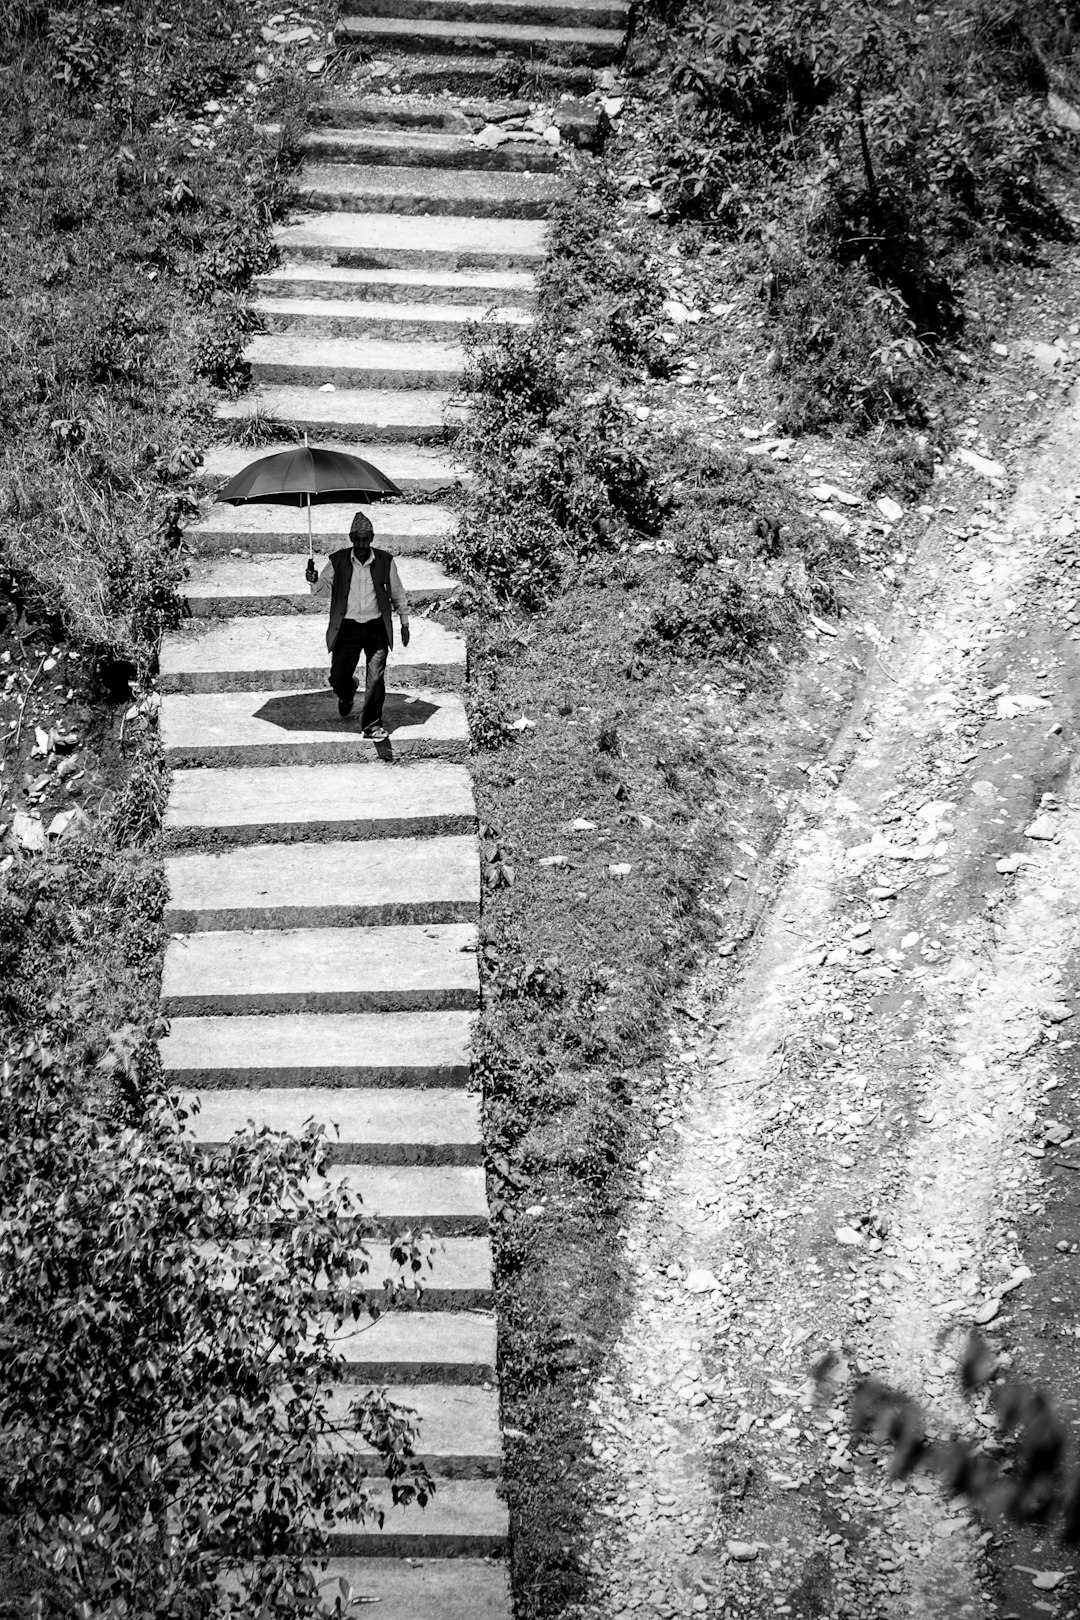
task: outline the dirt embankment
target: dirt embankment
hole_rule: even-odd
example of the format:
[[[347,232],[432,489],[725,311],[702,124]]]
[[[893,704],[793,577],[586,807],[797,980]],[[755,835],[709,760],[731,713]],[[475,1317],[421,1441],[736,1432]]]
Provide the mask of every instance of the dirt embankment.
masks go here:
[[[1049,1537],[1006,1534],[944,1495],[930,1479],[890,1483],[880,1450],[850,1443],[845,1390],[859,1373],[873,1373],[919,1398],[932,1432],[981,1435],[991,1457],[1002,1453],[990,1404],[961,1398],[957,1357],[974,1322],[1020,1375],[1048,1378],[1066,1420],[1078,1412],[1073,1278],[1077,1233],[1069,1139],[1077,1114],[1073,982],[1080,912],[1080,791],[1070,771],[1080,675],[1074,564],[1080,561],[1080,485],[1075,466],[1080,394],[1050,417],[1041,445],[1010,470],[1012,486],[953,467],[940,482],[904,588],[888,616],[849,624],[821,656],[835,670],[856,657],[869,673],[831,758],[792,803],[765,881],[772,900],[751,944],[705,967],[672,1025],[665,1141],[645,1162],[627,1241],[637,1302],[592,1407],[598,1478],[592,1614],[990,1617],[1077,1613],[1072,1557]],[[812,1405],[806,1375],[825,1350],[841,1358],[833,1405]]]

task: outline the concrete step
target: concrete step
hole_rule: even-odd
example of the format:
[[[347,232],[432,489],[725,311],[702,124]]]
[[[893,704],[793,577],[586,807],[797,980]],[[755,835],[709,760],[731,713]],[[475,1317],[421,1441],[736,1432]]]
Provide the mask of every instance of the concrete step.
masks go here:
[[[398,1089],[465,1087],[468,1082],[473,1014],[463,1011],[427,1011],[336,1014],[323,1011],[312,1014],[295,1014],[174,1017],[159,1050],[167,1084],[201,1092],[206,1101],[208,1088],[265,1088],[269,1098],[275,1088],[385,1088],[391,1095]],[[376,1097],[349,1106],[377,1108]]]
[[[475,104],[503,100],[511,91],[509,86],[516,83],[518,95],[552,101],[564,93],[580,97],[595,89],[596,71],[589,65],[568,66],[533,57],[526,60],[511,51],[487,51],[476,45],[476,54],[427,50],[395,55],[392,64],[395,80],[407,96],[448,94]],[[359,45],[358,50],[362,56],[367,48]]]
[[[460,693],[448,690],[403,690],[393,669],[382,720],[391,733],[390,744],[374,744],[361,736],[357,712],[344,721],[338,716],[336,702],[329,687],[286,692],[264,689],[257,692],[167,693],[162,699],[160,719],[163,748],[171,766],[230,766],[307,765],[365,762],[377,757],[388,761],[406,755],[419,759],[459,758],[469,751],[469,731]]]
[[[332,447],[373,463],[401,489],[404,495],[429,495],[462,481],[466,476],[446,449],[413,443],[336,443]],[[227,442],[207,447],[197,477],[217,487],[256,460],[296,448],[295,440],[271,441],[256,449]],[[316,534],[333,532],[346,535],[353,504],[349,500],[312,507],[312,525]],[[363,506],[376,525],[391,523],[416,509],[406,502],[380,500]],[[305,508],[286,506],[272,509],[302,525],[306,548],[307,513]],[[223,504],[213,516],[227,516],[229,512],[256,514],[263,509],[260,505],[233,507]]]
[[[309,214],[277,229],[273,237],[285,263],[323,262],[335,269],[381,270],[406,268],[445,271],[489,270],[506,271],[534,270],[545,253],[545,229],[542,221],[529,219],[498,219],[441,215],[419,219],[389,212],[352,215],[331,213]]]
[[[167,941],[162,978],[162,1009],[165,1017],[266,1013],[332,1013],[473,1010],[478,1003],[475,927],[465,924],[353,929],[318,929],[203,932]]]
[[[299,568],[301,580],[308,549],[307,510],[292,507],[257,504],[233,507],[223,503],[213,505],[204,519],[185,529],[185,544],[195,553],[210,556],[232,551],[273,553],[290,557],[290,567]],[[444,543],[455,532],[456,518],[448,508],[435,504],[381,504],[363,507],[375,527],[375,543],[399,557],[424,554]],[[311,529],[316,549],[325,554],[346,544],[353,506],[328,504],[311,509]],[[230,455],[241,470],[246,452],[237,449],[212,452],[212,466],[225,465]]]
[[[602,66],[614,61],[622,47],[625,29],[497,21],[464,21],[446,14],[450,6],[433,17],[409,17],[396,8],[393,16],[342,17],[336,31],[344,43],[382,54],[391,51],[434,54],[491,52],[544,60],[556,55],[563,63]]]
[[[450,1559],[427,1558],[410,1561],[375,1558],[329,1560],[319,1575],[320,1590],[329,1605],[337,1598],[343,1580],[362,1612],[369,1604],[381,1620],[508,1620],[512,1607],[507,1569],[502,1562],[461,1557]]]
[[[304,613],[325,619],[326,602],[313,597],[304,576],[304,560],[300,556],[273,554],[236,557],[229,555],[202,558],[189,565],[187,579],[181,591],[189,613],[197,619],[268,615],[291,616]],[[440,565],[422,557],[402,557],[398,571],[412,608],[447,599],[458,587],[458,582],[451,578]],[[315,560],[320,572],[328,559],[325,554],[317,551]]]
[[[475,141],[467,124],[463,132],[369,128],[324,128],[311,131],[299,142],[303,155],[312,162],[343,161],[361,164],[450,169],[551,172],[558,167],[558,154],[538,135],[518,140],[509,140],[494,148]]]
[[[487,1234],[489,1226],[485,1171],[479,1166],[395,1166],[340,1163],[329,1166],[324,1180],[328,1188],[343,1189],[362,1202],[362,1216],[374,1224],[379,1235],[388,1238],[407,1229],[428,1231],[437,1237]],[[311,1182],[312,1191],[317,1191],[323,1180]]]
[[[442,443],[457,430],[451,409],[451,394],[434,388],[350,388],[328,391],[314,385],[263,385],[236,399],[224,399],[215,404],[215,420],[238,428],[260,418],[270,428],[276,422],[327,440],[365,439],[376,445],[407,440],[419,444]]]
[[[329,91],[325,97],[311,106],[310,115],[312,125],[321,128],[365,127],[438,130],[471,134],[471,125],[455,104],[444,99],[396,94],[359,96]]]
[[[484,308],[476,304],[379,302],[370,299],[260,297],[251,302],[262,328],[269,333],[286,333],[310,338],[352,340],[371,338],[382,341],[457,343],[475,327],[494,328],[531,325],[535,317],[527,310],[507,306]]]
[[[320,388],[331,383],[335,389],[392,390],[453,389],[465,365],[464,350],[458,345],[431,341],[381,340],[377,338],[342,339],[278,332],[254,335],[242,351],[257,384]]]
[[[404,764],[391,772],[381,763],[317,766],[181,770],[173,773],[164,820],[165,847],[175,849],[212,845],[216,848],[257,843],[316,842],[329,839],[371,839],[472,834],[476,826],[476,812],[469,773],[460,765],[435,761]]]
[[[532,272],[518,270],[361,269],[336,268],[302,261],[284,264],[253,281],[254,289],[268,302],[280,296],[307,299],[356,301],[369,300],[378,304],[405,303],[411,306],[448,300],[451,306],[485,310],[505,306],[527,309],[536,301],[536,282]],[[401,478],[394,479],[402,488]]]
[[[501,1460],[501,1442],[497,1393],[491,1389],[446,1385],[390,1385],[385,1392],[388,1398],[413,1412],[415,1454],[424,1459],[432,1473],[442,1478],[498,1478]],[[365,1391],[352,1385],[337,1385],[326,1401],[327,1415],[340,1431],[340,1437],[331,1442],[330,1449],[353,1447],[363,1452],[368,1449],[356,1431],[350,1408]],[[478,1240],[447,1240],[447,1248],[456,1241],[474,1242]]]
[[[389,1485],[373,1487],[371,1497],[384,1513],[382,1525],[370,1520],[350,1526],[342,1521],[329,1532],[330,1549],[339,1557],[412,1558],[489,1557],[503,1554],[508,1548],[509,1526],[507,1508],[498,1496],[494,1480],[447,1479],[438,1481],[435,1493],[425,1508],[393,1506]]]
[[[386,925],[473,922],[478,914],[480,883],[478,848],[474,837],[372,838],[357,842],[261,843],[215,852],[186,852],[165,858],[165,874],[169,892],[164,915],[165,927],[174,932],[260,928],[368,928]]]
[[[277,1131],[298,1133],[309,1119],[327,1125],[333,1161],[388,1165],[431,1164],[480,1165],[482,1138],[479,1094],[458,1088],[265,1086],[252,1089],[233,1087],[189,1093],[200,1104],[189,1125],[189,1132],[200,1142],[223,1143],[250,1122]]]
[[[337,1328],[329,1318],[323,1324],[344,1364],[344,1377],[353,1383],[378,1386],[396,1384],[494,1385],[496,1377],[496,1326],[493,1314],[479,1311],[437,1313],[405,1311],[390,1311],[373,1324],[363,1318],[355,1324],[350,1321]]]
[[[507,220],[542,220],[565,191],[563,178],[553,174],[421,169],[405,167],[368,168],[339,163],[335,164],[306,164],[301,171],[298,188],[302,204],[315,209],[369,214],[436,215]]]
[[[576,29],[583,25],[589,28],[624,32],[628,24],[629,6],[616,0],[523,0],[365,0],[365,18],[376,16],[401,19],[420,18],[478,23],[499,23]],[[346,29],[352,19],[344,18],[341,26]]]
[[[492,1258],[489,1240],[485,1235],[439,1236],[432,1232],[427,1248],[430,1260],[422,1269],[419,1288],[410,1260],[403,1268],[393,1258],[391,1237],[370,1237],[350,1223],[356,1235],[354,1253],[362,1249],[367,1258],[367,1272],[357,1274],[347,1292],[365,1310],[368,1296],[382,1296],[387,1283],[392,1283],[396,1291],[393,1309],[411,1313],[437,1313],[490,1310],[492,1303]],[[271,1235],[262,1244],[244,1246],[245,1263],[259,1263],[283,1276],[290,1262],[287,1249]],[[223,1255],[223,1288],[235,1286],[236,1262]],[[318,1280],[326,1306],[331,1304],[324,1271]],[[395,1233],[405,1231],[407,1226],[394,1221]],[[389,1228],[390,1221],[380,1223]]]
[[[181,629],[166,636],[160,651],[160,683],[163,693],[216,693],[242,691],[287,691],[299,686],[327,684],[330,658],[325,645],[325,622],[317,616],[305,614],[290,617],[260,616],[220,621],[213,619],[189,620]],[[395,646],[389,657],[387,680],[397,687],[436,684],[452,690],[465,682],[466,648],[463,637],[434,622],[419,618],[412,620],[409,647],[400,646],[400,632],[395,628]]]

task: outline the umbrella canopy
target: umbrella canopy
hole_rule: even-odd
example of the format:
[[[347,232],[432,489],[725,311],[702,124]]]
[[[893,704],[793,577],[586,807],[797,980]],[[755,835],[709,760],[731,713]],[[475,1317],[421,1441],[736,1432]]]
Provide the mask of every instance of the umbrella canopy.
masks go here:
[[[214,501],[232,504],[259,503],[305,506],[355,501],[363,504],[380,497],[401,495],[402,491],[372,464],[359,457],[344,452],[303,445],[259,459],[241,470],[216,493]]]

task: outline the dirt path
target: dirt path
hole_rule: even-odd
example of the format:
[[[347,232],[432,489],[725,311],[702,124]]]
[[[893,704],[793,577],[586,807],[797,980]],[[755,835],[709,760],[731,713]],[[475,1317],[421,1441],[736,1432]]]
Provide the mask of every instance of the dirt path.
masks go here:
[[[965,1406],[954,1378],[958,1352],[974,1319],[1002,1349],[1024,1338],[1025,1267],[1017,1235],[1044,1207],[1037,1175],[1045,1118],[1054,1113],[1055,1048],[1068,1046],[1071,965],[1080,931],[1080,789],[1069,777],[1072,713],[1080,663],[1067,582],[1080,404],[1073,394],[1008,500],[957,467],[930,495],[938,503],[889,622],[854,626],[829,649],[836,660],[871,649],[865,695],[815,784],[790,813],[773,859],[774,903],[742,958],[717,958],[700,976],[672,1033],[664,1150],[642,1165],[640,1198],[625,1241],[637,1281],[636,1305],[594,1405],[599,1532],[593,1547],[593,1613],[918,1617],[931,1620],[1074,1612],[1070,1577],[1049,1593],[1009,1570],[1007,1605],[999,1566],[1009,1549],[928,1480],[892,1485],[877,1451],[849,1449],[844,1372],[871,1371],[919,1397],[934,1428],[994,1435],[989,1409]],[[842,1357],[834,1406],[811,1407],[807,1370],[829,1348]],[[1034,1568],[1069,1569],[1068,1555],[1047,1546]]]

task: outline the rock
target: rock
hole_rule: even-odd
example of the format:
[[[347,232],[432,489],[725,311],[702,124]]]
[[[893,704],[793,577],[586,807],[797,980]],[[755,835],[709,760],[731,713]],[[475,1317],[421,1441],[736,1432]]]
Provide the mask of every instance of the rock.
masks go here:
[[[1004,358],[1008,356],[1009,350],[1006,344],[998,342],[993,342],[990,346],[993,353],[1000,358]]]
[[[554,116],[554,126],[565,143],[576,148],[596,152],[600,151],[610,130],[610,116],[607,110],[609,104],[621,110],[622,98],[613,98],[598,105],[593,102],[578,100],[563,101],[556,110]]]
[[[1015,694],[1003,693],[996,698],[996,715],[998,719],[1011,719],[1049,705],[1048,699],[1026,694]]]
[[[561,135],[559,129],[553,125],[546,128],[543,132],[543,140],[549,145],[553,147],[559,147],[561,144]]]
[[[1050,1571],[1043,1571],[1034,1574],[1032,1585],[1039,1590],[1053,1590],[1066,1579],[1066,1572]]]
[[[686,323],[690,318],[690,310],[678,300],[668,298],[662,305],[662,312],[670,320],[677,325]]]
[[[621,878],[629,875],[632,870],[632,865],[629,863],[614,863],[609,865],[608,869],[610,876]]]
[[[690,1271],[685,1280],[684,1286],[689,1293],[701,1293],[710,1292],[717,1289],[720,1285],[713,1272],[707,1269],[696,1269]]]
[[[726,1550],[731,1560],[739,1562],[750,1562],[756,1560],[758,1556],[758,1549],[755,1544],[732,1540],[726,1542]]]
[[[860,1246],[864,1240],[862,1234],[850,1226],[841,1226],[835,1230],[834,1235],[836,1241],[847,1246]]]
[[[1053,372],[1066,356],[1054,345],[1033,340],[1024,343],[1023,348],[1039,369],[1048,372]]]
[[[597,823],[583,818],[578,818],[570,823],[571,830],[584,832],[587,831],[593,831],[597,829]]]
[[[48,838],[60,838],[68,831],[71,825],[81,814],[76,808],[63,812],[58,812],[52,819],[46,831]]]
[[[1054,818],[1048,815],[1040,815],[1024,829],[1024,834],[1027,838],[1040,841],[1053,841],[1057,835],[1057,826]]]
[[[955,452],[955,459],[962,461],[980,476],[990,479],[1004,479],[1007,475],[1007,470],[1001,463],[982,456],[966,447]]]
[[[21,848],[29,852],[44,852],[47,843],[45,830],[40,818],[18,811],[13,815],[11,827],[12,835]]]
[[[1058,1024],[1065,1022],[1073,1016],[1073,1011],[1068,1004],[1061,1002],[1047,1004],[1042,1010],[1045,1018],[1051,1023]]]
[[[493,150],[510,139],[506,131],[497,124],[489,123],[474,137],[474,144]]]
[[[1047,109],[1052,119],[1059,127],[1075,133],[1080,131],[1080,111],[1057,93],[1050,91],[1047,96]]]
[[[564,867],[569,864],[567,856],[563,854],[557,854],[546,857],[539,858],[538,863],[541,867]]]
[[[309,74],[316,75],[324,71],[327,64],[327,57],[320,56],[308,60],[305,64],[306,69]]]
[[[987,1325],[997,1316],[1001,1306],[1001,1299],[996,1296],[985,1301],[974,1313],[973,1320],[978,1325]]]
[[[624,102],[624,97],[607,97],[602,100],[601,105],[605,114],[609,119],[613,119],[619,116],[623,110]]]
[[[881,496],[876,502],[877,509],[886,520],[891,523],[899,522],[903,516],[903,508],[894,500],[887,496]]]

